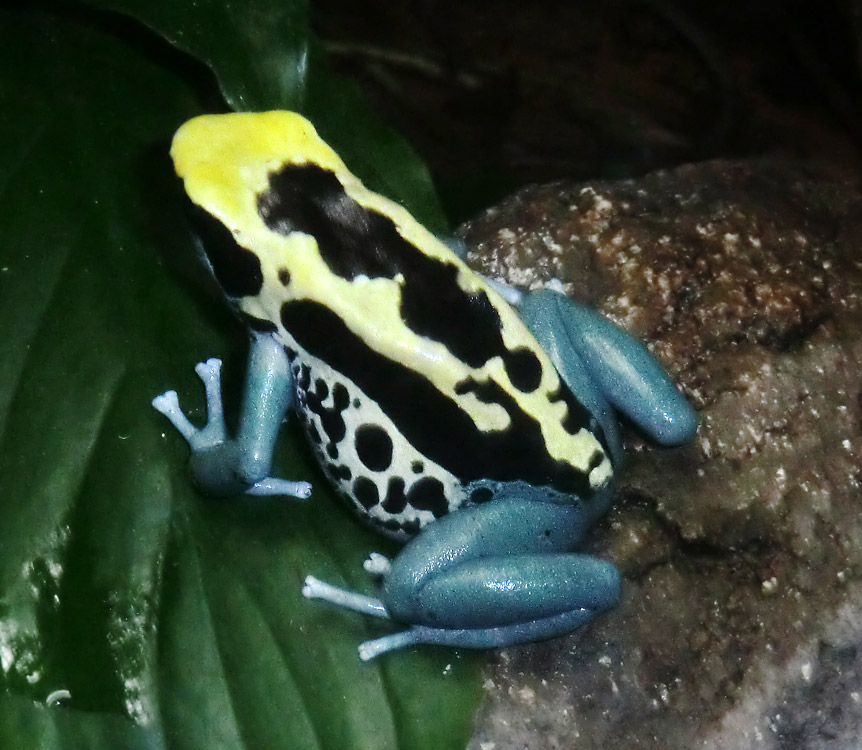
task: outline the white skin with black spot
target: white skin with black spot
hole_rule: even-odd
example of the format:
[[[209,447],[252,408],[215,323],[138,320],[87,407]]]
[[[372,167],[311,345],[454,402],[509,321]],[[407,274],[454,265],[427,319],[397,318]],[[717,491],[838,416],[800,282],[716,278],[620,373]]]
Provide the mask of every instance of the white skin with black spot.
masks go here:
[[[347,466],[352,474],[350,479],[340,478],[330,471],[326,474],[340,492],[347,495],[358,514],[377,524],[394,521],[403,526],[414,527],[408,534],[381,527],[381,531],[395,538],[406,539],[415,533],[415,521],[421,527],[436,519],[432,511],[415,508],[408,503],[400,513],[390,513],[383,508],[391,477],[401,477],[405,483],[404,492],[408,493],[416,482],[426,477],[434,478],[442,484],[449,511],[459,508],[464,502],[466,495],[463,484],[452,474],[416,450],[379,406],[350,380],[321,360],[301,350],[292,363],[295,374],[304,366],[309,368],[309,391],[315,393],[315,381],[319,379],[326,383],[329,392],[321,404],[324,408],[333,409],[335,405],[335,394],[340,384],[348,391],[348,404],[340,413],[346,427],[344,439],[335,444],[339,454],[334,460],[326,450],[331,442],[324,427],[322,417],[305,406],[306,395],[299,386],[297,392],[296,412],[304,414],[309,441],[318,456],[322,466]],[[363,425],[375,425],[383,429],[392,441],[392,460],[388,467],[380,472],[369,469],[362,461],[356,449],[356,433]],[[353,486],[358,477],[366,477],[375,484],[380,502],[367,509],[354,495]],[[315,429],[322,441],[317,442],[310,437]]]

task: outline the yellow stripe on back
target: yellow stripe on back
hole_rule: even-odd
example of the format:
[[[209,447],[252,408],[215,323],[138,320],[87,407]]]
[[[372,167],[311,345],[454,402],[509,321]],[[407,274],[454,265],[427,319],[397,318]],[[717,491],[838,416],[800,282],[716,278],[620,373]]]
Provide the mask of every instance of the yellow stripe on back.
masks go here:
[[[510,424],[508,413],[499,403],[483,403],[474,392],[456,392],[456,386],[470,379],[476,382],[494,381],[540,424],[548,455],[585,473],[602,447],[587,428],[570,435],[562,426],[568,408],[561,400],[549,398],[560,389],[560,380],[550,360],[510,306],[443,243],[418,223],[402,206],[366,189],[304,118],[290,111],[201,116],[182,125],[174,139],[170,153],[190,199],[229,228],[236,242],[259,257],[264,281],[260,294],[239,300],[242,311],[281,326],[281,306],[289,300],[310,300],[326,306],[374,351],[427,377],[441,393],[459,405],[481,431],[505,430]],[[371,278],[361,275],[348,279],[333,272],[322,256],[316,238],[301,232],[279,233],[268,227],[260,213],[259,199],[270,187],[270,177],[288,165],[312,165],[333,173],[349,197],[363,207],[391,220],[400,236],[424,254],[457,268],[456,283],[467,296],[483,292],[499,317],[502,340],[507,350],[529,349],[541,364],[541,384],[528,394],[513,386],[500,357],[493,357],[476,369],[452,354],[445,342],[419,335],[406,324],[401,312],[403,278]],[[593,468],[591,479],[594,486],[602,484],[611,476],[610,462],[605,458],[601,469]],[[286,286],[279,278],[279,271],[289,271],[290,283]]]

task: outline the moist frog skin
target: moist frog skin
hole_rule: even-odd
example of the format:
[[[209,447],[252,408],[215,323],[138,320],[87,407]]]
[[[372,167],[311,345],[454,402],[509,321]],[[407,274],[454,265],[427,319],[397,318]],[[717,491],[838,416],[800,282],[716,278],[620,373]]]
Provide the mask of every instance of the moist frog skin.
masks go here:
[[[170,152],[190,202],[204,263],[252,334],[240,420],[236,435],[227,434],[221,404],[220,359],[196,365],[207,395],[208,424],[198,429],[185,417],[172,390],[152,401],[190,444],[192,480],[205,495],[268,494],[308,497],[308,482],[270,477],[272,454],[284,419],[298,418],[327,479],[365,523],[406,544],[392,561],[372,553],[365,568],[380,579],[379,599],[343,590],[308,576],[303,589],[305,595],[392,621],[404,629],[359,646],[362,659],[413,643],[483,648],[540,640],[571,631],[613,606],[619,599],[620,575],[610,562],[576,552],[587,531],[612,503],[614,467],[622,460],[617,411],[663,446],[690,441],[698,427],[695,413],[643,345],[593,311],[551,288],[526,294],[500,287],[472,271],[455,251],[420,225],[402,206],[365,188],[303,117],[291,112],[203,115],[181,126]]]

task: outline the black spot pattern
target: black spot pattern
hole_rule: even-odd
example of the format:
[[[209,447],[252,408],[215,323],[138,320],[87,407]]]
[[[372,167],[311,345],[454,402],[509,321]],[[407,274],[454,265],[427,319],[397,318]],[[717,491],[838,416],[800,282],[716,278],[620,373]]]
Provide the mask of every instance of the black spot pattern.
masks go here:
[[[279,281],[282,285],[286,287],[290,284],[291,276],[289,270],[285,267],[281,267],[278,271],[277,277]]]
[[[390,218],[360,205],[347,194],[335,174],[314,165],[287,165],[270,175],[269,188],[258,197],[258,211],[268,228],[285,235],[298,230],[316,238],[321,257],[334,274],[350,280],[361,274],[371,278],[394,278],[400,274],[404,280],[401,291],[401,315],[406,325],[419,335],[441,342],[458,358],[475,368],[480,368],[492,357],[501,356],[514,386],[525,392],[535,390],[541,378],[541,365],[533,352],[523,349],[512,352],[504,346],[499,315],[484,291],[466,292],[457,284],[458,268],[451,263],[427,255],[403,238]]]
[[[534,352],[526,348],[521,348],[507,353],[503,359],[506,372],[515,388],[524,393],[531,393],[539,387],[542,376],[542,370],[540,361]]]
[[[311,385],[311,374],[308,365],[302,364],[295,373],[297,384],[298,411],[301,415],[303,408],[317,415],[328,442],[325,448],[326,455],[335,461],[339,456],[338,445],[345,437],[347,428],[342,414],[349,405],[349,395],[344,385],[336,383],[332,390],[333,404],[330,408],[322,404],[329,397],[329,386],[320,378],[315,379],[313,389]],[[313,444],[320,444],[322,440],[316,429],[309,423],[306,429]]]
[[[348,466],[343,465],[329,464],[332,480],[340,480],[347,481],[352,478],[352,472]]]
[[[379,503],[379,495],[376,484],[371,480],[366,477],[358,477],[353,483],[352,490],[355,497],[360,504],[368,510]]]
[[[239,315],[252,330],[262,333],[275,333],[279,328],[271,321],[253,316],[239,310]]]
[[[424,472],[424,462],[416,460],[411,463],[411,471],[416,474],[420,474],[420,473]]]
[[[407,502],[416,509],[431,511],[435,517],[439,518],[448,512],[448,504],[442,483],[434,477],[424,477],[416,482],[407,492]]]
[[[191,203],[191,223],[201,242],[204,253],[218,282],[227,296],[236,298],[260,294],[263,282],[263,276],[259,259],[256,254],[240,246],[235,240],[231,231],[217,219],[202,208]]]
[[[391,477],[388,484],[386,496],[382,504],[383,509],[392,514],[397,514],[402,512],[405,508],[407,504],[407,497],[405,493],[405,483],[402,477]]]
[[[316,398],[321,401],[325,400],[328,396],[329,392],[329,388],[326,382],[321,378],[316,378],[314,383],[315,393]]]
[[[381,520],[373,517],[369,517],[373,525],[385,532],[388,531],[396,532],[399,537],[403,534],[414,535],[420,531],[421,525],[419,519],[414,519],[410,521],[401,521],[393,519],[389,519]]]
[[[561,385],[559,389],[547,397],[550,402],[564,401],[567,408],[567,414],[562,423],[564,429],[570,434],[576,434],[583,426],[596,434],[603,447],[607,450],[603,432],[588,410],[578,401],[568,388]]]
[[[562,492],[574,493],[585,499],[594,494],[587,475],[565,462],[554,460],[548,455],[539,423],[519,407],[514,399],[493,381],[477,382],[468,379],[459,384],[459,393],[473,392],[483,402],[500,404],[509,415],[511,423],[508,429],[489,432],[479,431],[469,416],[454,402],[440,393],[424,376],[384,357],[370,349],[329,308],[309,300],[286,301],[281,310],[282,323],[300,346],[346,376],[381,407],[408,441],[421,453],[447,470],[465,484],[478,479],[505,481],[523,480],[536,486],[550,486]],[[589,413],[571,397],[571,401],[563,397],[570,404],[568,421]],[[348,401],[346,391],[341,402],[343,410]],[[344,425],[339,413],[336,418]]]
[[[470,496],[470,500],[474,503],[479,504],[487,502],[493,498],[494,494],[493,490],[487,487],[481,487],[473,490]]]
[[[368,469],[378,472],[386,470],[391,465],[393,453],[393,441],[383,428],[376,425],[367,424],[361,426],[356,430],[355,443],[357,454],[360,460]]]

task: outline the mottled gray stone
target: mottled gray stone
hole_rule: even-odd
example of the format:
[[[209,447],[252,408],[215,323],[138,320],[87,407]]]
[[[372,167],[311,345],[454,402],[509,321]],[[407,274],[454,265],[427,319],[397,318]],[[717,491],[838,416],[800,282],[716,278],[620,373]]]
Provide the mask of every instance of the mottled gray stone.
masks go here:
[[[626,181],[552,185],[528,188],[462,228],[472,264],[490,276],[533,288],[556,276],[572,295],[591,304],[645,341],[696,405],[703,420],[695,442],[678,450],[656,450],[630,431],[618,505],[593,537],[591,550],[616,562],[626,575],[622,605],[595,624],[567,638],[497,653],[486,675],[487,700],[470,750],[577,748],[854,748],[862,746],[862,275],[862,198],[849,187],[819,181],[797,166],[770,163],[711,162]]]

